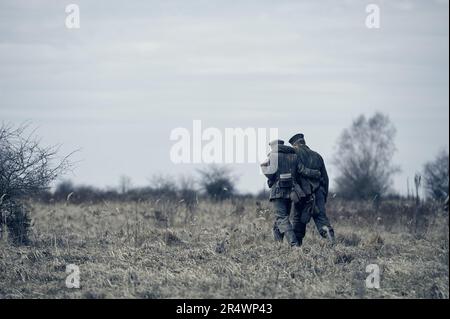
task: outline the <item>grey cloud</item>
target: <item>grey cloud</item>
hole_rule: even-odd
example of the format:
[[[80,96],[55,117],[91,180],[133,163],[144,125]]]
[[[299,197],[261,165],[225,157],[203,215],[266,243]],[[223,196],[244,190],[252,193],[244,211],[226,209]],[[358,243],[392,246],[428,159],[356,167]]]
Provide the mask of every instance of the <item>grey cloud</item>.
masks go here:
[[[399,131],[397,160],[405,169],[395,182],[400,190],[407,175],[411,175],[442,146],[448,147],[448,1],[373,1],[381,6],[382,26],[381,30],[368,30],[364,25],[366,3],[361,1],[268,1],[180,1],[77,1],[81,10],[81,30],[67,30],[64,26],[64,2],[50,1],[1,1],[0,10],[0,119],[16,122],[30,119],[40,126],[45,140],[67,143],[66,147],[83,147],[84,164],[77,172],[76,180],[103,185],[114,183],[120,174],[128,174],[143,183],[150,173],[160,171],[184,171],[193,167],[174,167],[168,162],[169,130],[178,126],[190,127],[193,119],[202,119],[206,126],[229,127],[278,127],[285,138],[301,129],[307,134],[309,142],[330,162],[337,135],[359,114],[379,110],[390,114]],[[245,167],[237,166],[243,174],[241,189],[255,190],[261,187],[261,177]],[[130,160],[127,151],[139,157],[133,165],[125,165]],[[106,156],[109,162],[108,166],[100,165]],[[153,149],[160,151],[155,157]]]

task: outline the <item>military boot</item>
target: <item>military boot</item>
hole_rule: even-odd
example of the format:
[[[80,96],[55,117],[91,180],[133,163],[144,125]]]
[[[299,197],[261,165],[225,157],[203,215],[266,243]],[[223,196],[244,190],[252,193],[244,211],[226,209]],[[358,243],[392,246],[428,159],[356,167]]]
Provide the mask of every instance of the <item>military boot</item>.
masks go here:
[[[277,242],[282,242],[284,238],[284,234],[281,233],[276,224],[275,223],[272,230],[274,239]]]
[[[284,236],[291,247],[300,247],[299,241],[298,241],[296,236],[293,230],[284,233]]]
[[[331,227],[327,226],[323,226],[320,231],[320,235],[324,238],[325,238],[329,241],[331,245],[334,245],[335,243],[335,238],[334,231]]]

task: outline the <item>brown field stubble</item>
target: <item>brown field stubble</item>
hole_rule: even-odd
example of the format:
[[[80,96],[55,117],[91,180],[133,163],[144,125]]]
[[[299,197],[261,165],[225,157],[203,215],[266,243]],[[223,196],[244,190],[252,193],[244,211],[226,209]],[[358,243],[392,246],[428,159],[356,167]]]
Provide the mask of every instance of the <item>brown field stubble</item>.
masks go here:
[[[202,201],[194,212],[188,214],[182,203],[158,201],[70,205],[31,203],[33,224],[30,246],[15,246],[3,240],[0,244],[0,298],[449,298],[449,259],[448,212],[440,211],[439,207],[426,206],[417,215],[412,204],[405,202],[386,202],[376,209],[366,203],[348,203],[332,200],[327,206],[337,234],[337,245],[331,248],[319,237],[315,228],[310,224],[302,249],[292,250],[285,244],[274,243],[271,236],[272,216],[268,203],[254,200],[235,200],[219,203]],[[369,289],[365,287],[366,267],[369,263],[379,265],[381,272],[380,289]],[[80,267],[81,289],[66,289],[66,267],[69,263]]]

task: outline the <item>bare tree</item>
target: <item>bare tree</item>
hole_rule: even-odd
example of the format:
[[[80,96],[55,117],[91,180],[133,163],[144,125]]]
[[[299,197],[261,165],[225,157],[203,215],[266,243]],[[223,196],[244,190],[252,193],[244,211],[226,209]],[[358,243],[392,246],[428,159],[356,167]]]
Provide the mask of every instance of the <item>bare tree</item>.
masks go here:
[[[180,198],[186,209],[185,222],[186,224],[190,220],[192,220],[194,216],[193,216],[196,208],[198,204],[198,193],[196,189],[196,183],[194,179],[190,176],[181,176],[179,180],[179,194]]]
[[[424,169],[423,173],[424,177],[424,186],[428,196],[434,199],[439,200],[445,200],[449,195],[449,153],[443,149],[436,157],[434,160],[429,162],[424,165]]]
[[[339,174],[336,180],[338,191],[343,197],[351,199],[369,199],[378,198],[389,192],[392,184],[392,176],[399,171],[398,167],[392,164],[393,156],[396,150],[394,139],[396,134],[396,130],[389,118],[385,114],[377,113],[368,119],[363,115],[359,116],[352,124],[350,128],[344,130],[338,140],[337,149],[334,160],[334,164],[339,170]]]
[[[198,170],[200,177],[199,183],[201,187],[207,195],[216,200],[223,200],[232,196],[235,192],[235,182],[236,178],[232,174],[231,170],[224,166],[220,166],[212,165],[202,170]]]
[[[125,194],[129,192],[132,186],[132,179],[129,177],[125,175],[122,175],[119,180],[119,191],[121,194]]]
[[[21,242],[25,240],[26,229],[22,229],[28,224],[28,218],[24,211],[23,198],[32,196],[48,189],[49,185],[53,181],[70,167],[69,156],[58,158],[58,147],[54,146],[46,147],[42,146],[39,139],[35,137],[35,131],[29,129],[29,125],[23,125],[16,127],[10,125],[2,124],[0,127],[0,196],[2,199],[0,203],[0,226],[2,226],[2,237],[4,233],[4,225],[7,225],[17,240]],[[23,226],[14,224],[16,221],[21,222]]]

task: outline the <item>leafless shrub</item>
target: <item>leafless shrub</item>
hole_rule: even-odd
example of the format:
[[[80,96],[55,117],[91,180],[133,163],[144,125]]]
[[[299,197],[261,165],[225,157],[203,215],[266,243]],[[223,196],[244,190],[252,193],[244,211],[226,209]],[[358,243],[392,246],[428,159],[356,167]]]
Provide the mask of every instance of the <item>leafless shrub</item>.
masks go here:
[[[31,221],[28,210],[27,206],[21,203],[17,203],[11,200],[6,203],[3,203],[2,209],[0,211],[0,220],[4,222],[0,222],[1,230],[1,234],[4,239],[7,239],[14,243],[19,244],[25,244],[25,245],[29,243],[28,232],[31,226]]]
[[[35,131],[29,129],[29,125],[23,125],[16,127],[5,124],[0,125],[0,192],[2,199],[0,206],[2,217],[0,224],[3,227],[7,226],[15,238],[19,238],[21,242],[26,242],[26,233],[29,223],[29,219],[25,210],[21,202],[24,198],[32,196],[47,190],[51,182],[55,180],[59,175],[65,172],[70,168],[71,164],[69,160],[70,155],[62,158],[58,157],[58,147],[54,146],[44,147],[35,135]],[[15,224],[21,222],[21,227]]]
[[[232,173],[227,167],[223,166],[219,166],[211,165],[204,169],[198,171],[200,175],[200,184],[206,195],[215,200],[223,200],[231,197],[235,192],[235,178]]]
[[[70,155],[62,158],[58,157],[59,146],[42,147],[39,139],[35,137],[35,130],[28,134],[29,129],[29,125],[23,125],[16,128],[12,126],[3,124],[0,128],[0,193],[5,194],[7,199],[12,198],[20,198],[38,193],[41,191],[48,189],[49,184],[53,181],[61,174],[65,172],[70,168],[71,164],[69,160]]]

